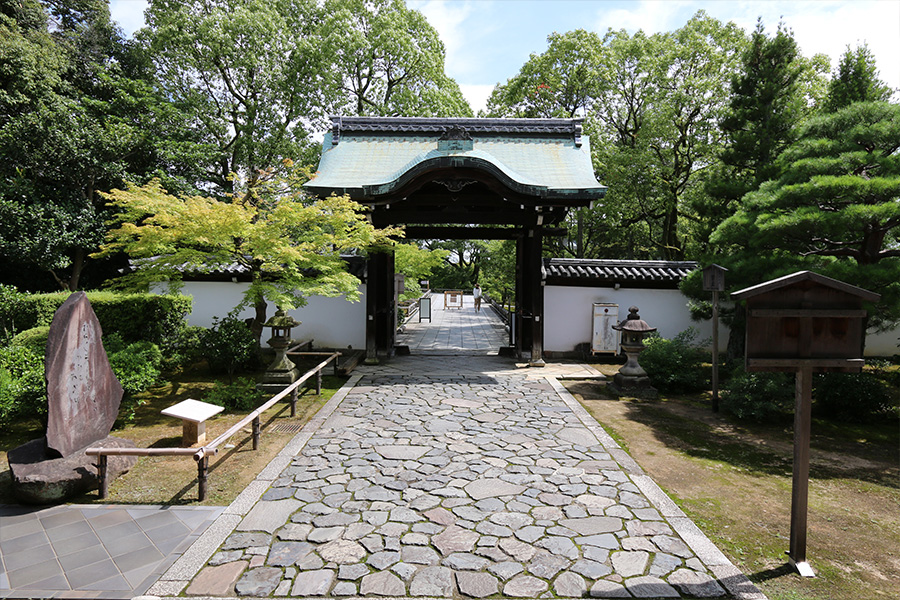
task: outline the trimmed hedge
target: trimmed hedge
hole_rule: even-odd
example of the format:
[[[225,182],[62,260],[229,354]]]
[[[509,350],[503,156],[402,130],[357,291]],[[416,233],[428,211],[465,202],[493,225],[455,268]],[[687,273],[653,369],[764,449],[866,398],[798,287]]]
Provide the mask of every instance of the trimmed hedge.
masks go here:
[[[47,414],[46,383],[44,377],[44,367],[42,355],[25,346],[0,347],[0,425],[4,425],[14,419],[26,416],[45,420]]]
[[[50,326],[41,326],[23,331],[14,336],[9,343],[10,346],[23,346],[32,350],[43,357],[46,352],[46,348],[49,336]]]
[[[183,295],[125,294],[104,291],[86,293],[104,332],[116,332],[127,342],[147,341],[158,344],[184,327],[187,316],[191,312],[192,298]],[[16,303],[0,306],[0,322],[15,324],[16,332],[43,326],[49,326],[56,311],[69,296],[68,292],[30,295],[19,297]]]

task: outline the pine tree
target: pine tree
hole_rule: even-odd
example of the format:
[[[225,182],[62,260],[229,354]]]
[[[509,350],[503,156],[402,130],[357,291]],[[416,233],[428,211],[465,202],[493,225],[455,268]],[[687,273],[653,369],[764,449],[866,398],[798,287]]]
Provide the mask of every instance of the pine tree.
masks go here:
[[[785,29],[779,24],[776,34],[770,38],[765,33],[763,24],[760,19],[742,58],[743,70],[731,80],[730,113],[722,120],[721,127],[726,137],[726,144],[720,155],[722,166],[707,182],[706,190],[710,197],[699,202],[696,207],[701,216],[708,220],[711,230],[734,212],[736,205],[745,194],[756,189],[765,181],[776,178],[780,175],[775,158],[795,139],[794,129],[803,115],[804,103],[799,83],[802,70],[798,48],[791,31]]]
[[[835,112],[856,102],[871,102],[886,101],[890,98],[892,91],[886,83],[879,79],[874,57],[864,42],[853,51],[848,47],[843,55],[830,83],[824,105],[825,112]]]

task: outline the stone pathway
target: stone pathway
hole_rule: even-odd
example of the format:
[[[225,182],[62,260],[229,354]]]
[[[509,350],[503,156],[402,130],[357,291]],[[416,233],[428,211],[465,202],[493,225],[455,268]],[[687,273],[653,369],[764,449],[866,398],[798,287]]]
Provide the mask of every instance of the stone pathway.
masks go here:
[[[432,294],[431,321],[420,321],[414,318],[404,325],[402,332],[398,334],[396,343],[408,346],[412,354],[417,355],[427,354],[462,355],[496,355],[500,347],[509,345],[509,336],[502,321],[487,303],[483,304],[480,311],[475,311],[472,295],[464,295],[462,309],[443,309],[443,294]]]
[[[246,494],[225,511],[222,522],[181,566],[177,563],[148,593],[157,595],[248,596],[512,597],[683,598],[727,597],[764,598],[562,387],[539,369],[517,369],[511,361],[494,357],[408,357],[395,359],[383,367],[366,367],[350,389],[334,398]]]

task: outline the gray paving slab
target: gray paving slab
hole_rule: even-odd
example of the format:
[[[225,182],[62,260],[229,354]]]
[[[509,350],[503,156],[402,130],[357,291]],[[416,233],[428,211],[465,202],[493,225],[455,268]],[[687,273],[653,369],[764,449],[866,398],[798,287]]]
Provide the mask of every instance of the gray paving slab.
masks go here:
[[[231,528],[236,532],[211,562],[189,574],[166,573],[149,593],[179,593],[191,582],[192,593],[202,594],[201,578],[206,569],[242,561],[250,565],[235,585],[238,590],[256,589],[339,597],[358,593],[398,597],[484,595],[531,598],[574,593],[601,596],[714,597],[765,598],[726,558],[552,377],[570,372],[587,373],[590,367],[562,364],[549,369],[525,369],[499,356],[402,356],[382,365],[360,368],[361,376],[324,418],[301,431],[306,441],[275,479],[278,491],[293,490],[291,511],[268,511],[286,500],[259,500]],[[282,564],[287,543],[304,545],[292,565]],[[219,547],[206,549],[210,558]]]
[[[127,598],[144,593],[222,512],[224,507],[115,506],[64,505],[47,508],[34,507],[0,506],[0,598]]]

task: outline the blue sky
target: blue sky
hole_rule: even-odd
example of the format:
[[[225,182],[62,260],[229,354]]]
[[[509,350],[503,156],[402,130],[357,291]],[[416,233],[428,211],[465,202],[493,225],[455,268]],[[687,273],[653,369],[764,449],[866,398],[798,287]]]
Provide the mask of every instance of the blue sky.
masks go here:
[[[900,88],[900,0],[710,0],[704,1],[656,0],[406,0],[409,6],[421,11],[440,34],[447,51],[446,72],[459,83],[464,94],[476,111],[483,106],[493,87],[515,75],[530,54],[545,51],[548,34],[582,28],[603,33],[609,28],[652,33],[678,29],[699,9],[723,21],[732,21],[749,32],[761,15],[768,31],[774,31],[780,19],[792,30],[804,55],[823,53],[831,58],[833,68],[846,47],[865,41],[875,55],[881,78],[894,88]],[[142,26],[146,0],[110,0],[113,17],[128,34]]]

